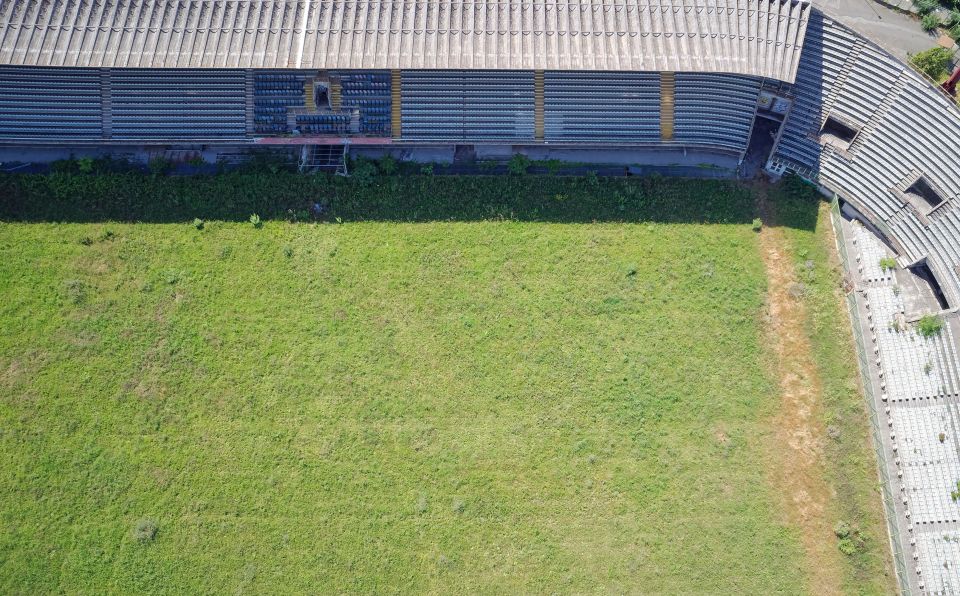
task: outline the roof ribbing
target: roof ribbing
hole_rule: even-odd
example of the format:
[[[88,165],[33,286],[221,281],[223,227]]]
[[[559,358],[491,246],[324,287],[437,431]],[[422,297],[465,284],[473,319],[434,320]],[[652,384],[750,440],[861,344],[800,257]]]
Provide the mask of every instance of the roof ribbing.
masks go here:
[[[793,81],[811,5],[797,0],[129,0],[0,0],[0,64],[49,66],[192,68],[441,69],[506,69],[729,72]]]

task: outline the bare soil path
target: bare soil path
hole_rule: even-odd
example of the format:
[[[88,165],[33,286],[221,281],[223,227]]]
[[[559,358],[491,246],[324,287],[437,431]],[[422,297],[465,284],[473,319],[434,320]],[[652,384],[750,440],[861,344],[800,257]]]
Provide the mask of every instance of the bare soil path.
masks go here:
[[[840,593],[843,577],[841,554],[838,550],[833,532],[833,492],[825,478],[824,448],[826,431],[822,415],[822,388],[809,339],[805,331],[806,311],[801,297],[803,288],[796,278],[795,264],[788,251],[789,243],[783,228],[765,226],[760,234],[761,249],[769,283],[765,329],[780,390],[780,405],[771,423],[771,478],[776,494],[780,495],[787,522],[798,531],[805,551],[809,593],[818,595]]]

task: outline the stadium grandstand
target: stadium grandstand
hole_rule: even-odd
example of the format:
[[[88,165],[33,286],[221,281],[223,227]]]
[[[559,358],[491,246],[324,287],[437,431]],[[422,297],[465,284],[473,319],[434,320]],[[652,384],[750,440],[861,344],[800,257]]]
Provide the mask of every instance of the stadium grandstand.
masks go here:
[[[554,155],[566,150],[629,151],[633,161],[644,158],[726,166],[735,174],[748,175],[752,163],[776,176],[793,171],[838,199],[835,219],[842,255],[849,258],[851,314],[861,345],[865,388],[877,415],[876,438],[893,550],[903,593],[960,593],[960,505],[950,496],[960,478],[960,326],[955,315],[960,299],[960,110],[939,88],[879,46],[803,1],[787,0],[203,0],[0,0],[0,160],[27,153],[41,161],[86,152],[136,155],[201,153],[215,161],[255,148],[290,152],[304,169],[342,169],[350,152],[381,151],[409,157],[477,151]],[[944,334],[916,341],[896,329],[932,310],[945,317]],[[877,266],[880,258],[895,258],[900,267],[895,273]]]

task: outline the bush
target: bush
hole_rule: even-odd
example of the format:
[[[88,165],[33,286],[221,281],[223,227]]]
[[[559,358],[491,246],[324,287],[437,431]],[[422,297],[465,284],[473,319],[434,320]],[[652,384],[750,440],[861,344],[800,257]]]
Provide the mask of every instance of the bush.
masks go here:
[[[382,174],[387,175],[392,175],[396,173],[398,169],[398,165],[396,159],[390,155],[386,155],[379,160],[379,169]]]
[[[142,518],[136,522],[133,531],[134,539],[141,544],[147,544],[151,542],[155,539],[158,530],[156,522],[151,518]]]
[[[895,259],[890,257],[884,257],[879,260],[879,264],[880,268],[884,271],[894,271],[897,267],[897,263]]]
[[[925,15],[929,14],[933,12],[939,8],[939,2],[936,0],[913,0],[914,7],[915,7],[920,15]]]
[[[918,323],[918,333],[922,336],[926,338],[932,337],[940,334],[943,326],[943,322],[938,316],[929,314],[922,316]]]
[[[508,163],[508,171],[513,175],[521,175],[526,174],[531,164],[531,160],[524,154],[517,153],[512,156]]]
[[[80,173],[92,173],[94,170],[94,162],[93,158],[89,157],[84,157],[77,160],[78,169]]]
[[[356,184],[361,187],[367,187],[371,186],[377,174],[376,167],[368,161],[364,160],[358,160],[355,164],[351,175]]]
[[[921,26],[924,31],[930,32],[935,30],[939,27],[941,23],[939,17],[934,13],[929,13],[922,16],[921,21]]]
[[[960,40],[960,21],[958,23],[951,25],[948,31],[948,35],[955,41]]]
[[[936,47],[910,56],[910,63],[919,71],[925,74],[934,80],[938,80],[946,76],[949,72],[949,67],[952,56],[950,50],[942,47]]]
[[[167,174],[172,167],[172,163],[167,159],[160,157],[155,157],[148,162],[148,168],[151,174],[155,176],[161,176]]]
[[[752,230],[755,232],[759,232],[762,230],[762,226],[763,226],[761,218],[754,218],[752,224]]]
[[[132,221],[189,224],[196,218],[246,222],[254,212],[264,221],[287,219],[314,202],[320,206],[311,216],[321,221],[383,219],[402,221],[433,221],[439,219],[492,220],[508,215],[515,219],[566,222],[602,221],[697,222],[749,224],[757,214],[755,198],[750,191],[731,181],[662,179],[650,177],[546,176],[395,176],[370,184],[357,178],[324,174],[304,175],[284,170],[274,174],[236,170],[212,175],[154,177],[141,170],[84,175],[79,173],[29,174],[0,173],[0,219],[22,221],[70,221],[81,222]],[[797,204],[795,221],[802,223],[817,213],[814,200]],[[678,200],[692,184],[705,196],[703,201]],[[95,242],[96,234],[88,232]]]
[[[203,220],[199,218],[195,218],[193,221],[193,226],[198,230],[203,230],[205,225]]]
[[[79,280],[74,279],[72,280],[68,280],[64,283],[66,295],[68,299],[72,304],[79,305],[85,301],[86,297],[86,289],[84,283]]]
[[[262,227],[262,222],[260,217],[256,214],[252,214],[249,219],[249,220],[253,227],[258,229]]]

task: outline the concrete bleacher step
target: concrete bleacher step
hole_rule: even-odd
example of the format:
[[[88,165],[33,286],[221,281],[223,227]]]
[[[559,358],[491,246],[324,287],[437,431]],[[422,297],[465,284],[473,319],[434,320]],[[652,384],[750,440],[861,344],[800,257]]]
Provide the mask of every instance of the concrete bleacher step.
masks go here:
[[[402,78],[400,70],[391,70],[391,130],[393,139],[400,139],[402,128]]]
[[[304,82],[304,106],[308,112],[315,112],[317,108],[316,103],[316,94],[314,84],[314,77],[307,77]]]
[[[821,106],[821,114],[819,127],[822,128],[833,107],[844,88],[846,82],[854,66],[858,60],[865,43],[863,39],[858,37],[856,41],[848,54],[840,71],[826,99]]]
[[[335,77],[331,77],[329,85],[330,102],[331,110],[336,113],[340,112],[342,109],[342,84],[340,79]]]
[[[902,71],[897,79],[895,84],[889,88],[882,101],[865,126],[864,126],[851,144],[848,151],[854,154],[868,142],[873,132],[876,128],[885,118],[892,105],[897,101],[907,84],[906,74]]]
[[[671,72],[662,72],[660,78],[660,127],[661,139],[666,141],[673,140],[674,136],[675,114],[675,90],[676,86],[675,73]]]

